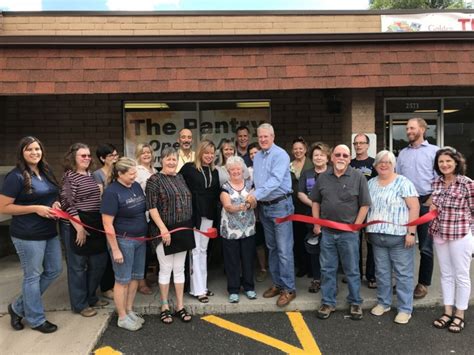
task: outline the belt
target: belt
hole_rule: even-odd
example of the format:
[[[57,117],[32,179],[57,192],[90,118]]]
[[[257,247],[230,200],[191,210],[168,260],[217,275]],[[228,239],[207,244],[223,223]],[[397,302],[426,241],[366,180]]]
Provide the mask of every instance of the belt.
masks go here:
[[[270,201],[259,201],[260,204],[267,206],[275,204],[284,200],[291,196],[291,193],[287,193],[287,194],[281,196]]]

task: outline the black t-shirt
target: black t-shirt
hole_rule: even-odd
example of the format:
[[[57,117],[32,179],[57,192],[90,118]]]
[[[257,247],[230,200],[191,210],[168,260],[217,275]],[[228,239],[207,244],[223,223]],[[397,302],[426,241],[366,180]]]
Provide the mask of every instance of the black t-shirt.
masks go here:
[[[354,168],[359,170],[366,178],[368,180],[378,175],[376,170],[374,166],[373,166],[375,159],[371,157],[366,158],[368,159],[362,160],[352,159],[350,163],[350,166]]]

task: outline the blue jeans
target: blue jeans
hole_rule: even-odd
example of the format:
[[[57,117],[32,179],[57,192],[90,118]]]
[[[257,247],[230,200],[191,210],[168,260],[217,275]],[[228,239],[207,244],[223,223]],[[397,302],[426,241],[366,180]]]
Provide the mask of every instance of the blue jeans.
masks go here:
[[[392,271],[395,273],[397,298],[398,302],[397,307],[398,311],[411,314],[413,309],[414,273],[414,247],[409,248],[405,248],[405,236],[401,236],[385,234],[369,233],[369,241],[372,243],[375,263],[375,272],[377,283],[377,293],[378,303],[386,307],[391,306],[392,300]]]
[[[117,263],[112,260],[112,264],[115,276],[115,281],[123,285],[129,284],[131,280],[140,280],[144,278],[144,270],[146,254],[146,242],[118,237],[117,240],[118,245],[123,256],[123,263]],[[113,258],[112,250],[109,250],[110,257]]]
[[[337,232],[329,231],[323,228],[320,244],[321,283],[322,303],[332,306],[336,306],[337,281],[338,259],[339,254],[342,266],[348,282],[349,294],[347,298],[347,302],[352,305],[360,305],[363,301],[360,295],[360,286],[361,284],[359,266],[359,239],[358,232]]]
[[[294,207],[291,197],[272,205],[259,205],[259,212],[260,220],[263,226],[264,230],[266,244],[269,251],[269,270],[271,274],[274,285],[289,292],[295,291],[294,257],[293,254],[293,243],[294,245],[292,222],[286,222],[279,224],[275,223],[275,218],[280,217],[284,217],[294,213]]]
[[[59,276],[62,270],[62,263],[61,248],[59,238],[55,237],[47,240],[36,241],[19,239],[12,236],[11,238],[19,257],[23,273],[22,293],[17,299],[12,302],[13,311],[18,315],[25,318],[31,327],[38,327],[46,321],[41,296],[55,279]]]
[[[99,285],[107,264],[108,256],[107,252],[86,256],[76,254],[72,249],[71,243],[75,243],[76,235],[76,231],[72,225],[60,221],[60,230],[65,246],[68,276],[68,286],[70,302],[72,311],[76,312],[80,312],[84,309],[95,304],[99,299],[95,293]]]

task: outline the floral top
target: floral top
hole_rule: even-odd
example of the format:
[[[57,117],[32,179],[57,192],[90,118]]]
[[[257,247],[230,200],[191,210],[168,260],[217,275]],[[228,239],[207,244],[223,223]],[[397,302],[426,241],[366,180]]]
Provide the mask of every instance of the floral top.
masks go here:
[[[443,176],[438,177],[432,184],[433,188],[432,199],[434,205],[438,211],[438,215],[430,224],[429,230],[431,235],[435,238],[439,238],[443,240],[455,240],[464,237],[472,231],[473,224],[474,202],[474,182],[469,178],[458,174],[454,183],[447,187],[445,185]]]
[[[250,209],[246,211],[234,212],[235,213],[227,212],[223,207],[221,217],[221,234],[224,239],[242,239],[251,236],[255,234],[255,215],[254,211]],[[239,191],[233,189],[229,182],[224,183],[222,190],[228,193],[230,197],[232,205],[238,205],[244,203],[246,198],[252,189],[252,182],[247,179],[244,184],[244,188]]]

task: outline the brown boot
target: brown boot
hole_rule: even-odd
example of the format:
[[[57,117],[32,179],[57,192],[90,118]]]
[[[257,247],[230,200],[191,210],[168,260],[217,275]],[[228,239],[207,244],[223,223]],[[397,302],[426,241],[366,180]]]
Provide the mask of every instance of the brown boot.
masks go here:
[[[278,307],[284,307],[288,305],[292,300],[296,298],[296,293],[295,291],[291,292],[285,291],[287,290],[282,290],[276,304],[277,304]]]
[[[263,297],[266,298],[272,298],[278,295],[279,295],[281,290],[276,286],[274,285],[268,289],[263,293]]]

